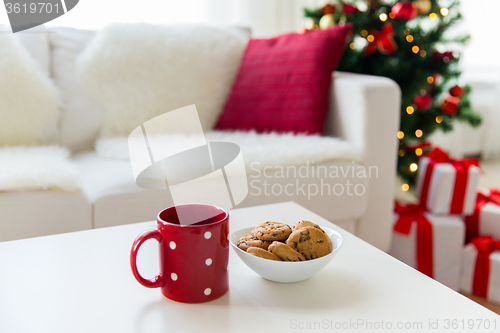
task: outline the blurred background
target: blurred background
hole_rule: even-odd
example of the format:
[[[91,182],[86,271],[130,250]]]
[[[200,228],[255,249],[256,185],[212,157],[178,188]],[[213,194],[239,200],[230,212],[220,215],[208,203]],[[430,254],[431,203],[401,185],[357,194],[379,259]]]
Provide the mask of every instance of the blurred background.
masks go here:
[[[78,5],[78,10],[70,11],[65,15],[47,23],[46,26],[62,26],[93,30],[101,28],[111,22],[142,22],[166,24],[185,23],[193,23],[225,26],[234,25],[251,27],[253,37],[271,37],[283,33],[296,31],[304,25],[303,7],[322,7],[328,1],[316,0],[167,0],[162,1],[152,0],[133,1],[129,0],[82,0]],[[433,142],[448,150],[457,157],[468,156],[481,157],[483,161],[500,159],[500,106],[498,102],[500,75],[500,65],[497,59],[500,49],[496,32],[500,30],[500,20],[496,17],[500,11],[500,0],[461,0],[460,5],[464,21],[458,29],[470,33],[471,37],[467,46],[462,52],[460,64],[463,71],[462,84],[469,84],[474,89],[471,98],[473,108],[483,116],[483,122],[479,128],[473,129],[467,124],[456,124],[453,132],[445,134],[438,131],[432,137]],[[5,11],[0,11],[0,22],[8,25],[8,19]],[[357,2],[358,7],[363,11],[363,3]]]
[[[112,22],[143,22],[164,24],[191,23],[224,26],[236,25],[250,27],[254,38],[275,36],[283,33],[296,31],[304,26],[305,19],[303,13],[304,7],[318,8],[329,1],[317,0],[167,0],[162,1],[152,0],[133,1],[129,0],[82,0],[78,5],[78,10],[74,10],[46,24],[48,26],[61,26],[92,30],[101,28]],[[455,157],[472,156],[481,158],[487,169],[493,168],[489,174],[499,174],[499,182],[494,184],[500,186],[500,163],[493,162],[500,159],[500,104],[498,100],[500,88],[500,65],[497,59],[500,49],[496,31],[500,31],[500,22],[496,16],[500,11],[500,0],[460,0],[461,12],[464,18],[463,23],[454,29],[468,32],[471,37],[466,47],[461,52],[460,66],[463,72],[460,85],[469,85],[474,89],[470,97],[473,109],[482,115],[483,123],[477,128],[473,129],[467,124],[456,123],[452,132],[445,134],[439,131],[432,135],[431,141],[447,150]],[[0,22],[5,24],[9,22],[5,11],[0,11]],[[363,11],[363,1],[355,3]],[[381,2],[391,3],[391,0],[382,0]]]

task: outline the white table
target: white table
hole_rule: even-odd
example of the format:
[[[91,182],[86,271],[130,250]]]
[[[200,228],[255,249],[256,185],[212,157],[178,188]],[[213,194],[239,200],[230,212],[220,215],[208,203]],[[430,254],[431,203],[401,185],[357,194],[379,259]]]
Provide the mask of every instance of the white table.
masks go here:
[[[295,203],[284,203],[230,211],[231,231],[268,220],[275,220],[291,223],[301,219],[307,219],[319,224],[332,227],[343,235],[345,244],[338,254],[326,268],[307,281],[291,284],[281,284],[265,280],[246,267],[231,250],[229,269],[230,273],[230,290],[226,295],[215,301],[199,304],[182,304],[164,298],[159,289],[145,289],[133,278],[129,265],[129,254],[132,242],[139,233],[146,229],[155,227],[155,222],[150,222],[0,243],[0,333],[24,332],[74,333],[177,332],[277,332],[318,331],[387,332],[389,324],[394,331],[473,332],[500,332],[500,317],[492,312],[416,271]],[[140,269],[144,276],[151,277],[157,273],[157,243],[149,240],[139,255]],[[398,325],[422,325],[420,330],[408,329],[397,330]],[[468,320],[474,320],[474,330],[467,330]],[[445,330],[447,323],[452,327],[454,319],[458,329]],[[485,319],[490,323],[490,330],[484,329]],[[430,323],[439,325],[439,329],[429,329]]]

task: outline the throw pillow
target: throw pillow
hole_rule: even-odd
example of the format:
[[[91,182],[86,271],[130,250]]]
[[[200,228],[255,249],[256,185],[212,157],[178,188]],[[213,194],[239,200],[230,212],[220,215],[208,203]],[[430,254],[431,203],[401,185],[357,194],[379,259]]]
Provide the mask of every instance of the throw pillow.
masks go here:
[[[0,139],[0,146],[15,145],[36,145],[54,140],[57,128],[58,104],[58,93],[46,70],[42,69],[40,64],[35,61],[21,44],[13,33],[0,33]],[[44,33],[37,32],[31,39],[33,40],[37,37],[46,38]]]
[[[312,31],[301,34],[288,34],[270,39],[253,39],[249,42],[242,61],[237,78],[223,112],[216,126],[220,130],[254,130],[258,132],[267,132],[322,133],[324,120],[327,112],[328,94],[333,72],[341,58],[351,26],[345,25],[324,30]]]
[[[52,52],[51,70],[53,80],[60,92],[60,112],[61,112],[59,124],[60,134],[60,143],[64,146],[74,150],[84,149],[93,147],[94,142],[98,136],[103,120],[103,111],[99,104],[90,97],[81,87],[77,81],[75,70],[75,62],[78,57],[95,36],[97,32],[86,30],[67,28],[50,28],[48,33]]]
[[[180,25],[168,26],[137,23],[135,24],[113,24],[98,32],[96,37],[77,60],[77,76],[83,88],[103,106],[105,114],[101,132],[101,137],[128,136],[132,130],[146,121],[161,114],[192,104],[196,104],[203,130],[210,130],[215,124],[221,112],[235,78],[248,39],[243,33],[220,28],[189,25]]]

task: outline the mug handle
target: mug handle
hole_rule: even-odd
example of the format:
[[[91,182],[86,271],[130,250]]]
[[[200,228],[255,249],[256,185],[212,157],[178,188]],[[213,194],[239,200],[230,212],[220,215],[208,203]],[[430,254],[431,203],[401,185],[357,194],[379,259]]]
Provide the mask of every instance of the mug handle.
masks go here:
[[[146,231],[139,235],[135,240],[132,246],[130,257],[130,261],[132,272],[137,281],[144,286],[150,288],[156,288],[162,286],[162,278],[159,274],[152,279],[146,279],[142,277],[138,271],[136,262],[137,258],[137,254],[140,247],[146,240],[154,238],[161,243],[162,237],[159,231],[156,229],[150,231]]]

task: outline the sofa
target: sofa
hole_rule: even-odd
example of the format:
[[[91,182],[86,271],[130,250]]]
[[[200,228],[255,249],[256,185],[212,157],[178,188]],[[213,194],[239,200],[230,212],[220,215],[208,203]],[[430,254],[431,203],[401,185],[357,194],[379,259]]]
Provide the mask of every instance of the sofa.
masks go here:
[[[314,137],[271,134],[218,133],[204,127],[207,136],[238,143],[241,148],[248,171],[249,194],[236,208],[290,201],[295,201],[384,251],[388,250],[390,244],[397,149],[397,132],[399,124],[400,92],[396,83],[386,78],[348,73],[334,72],[332,76],[327,117],[324,124],[324,137]],[[100,138],[100,129],[106,117],[103,106],[82,88],[77,76],[79,58],[100,32],[63,28],[47,28],[43,27],[32,28],[25,34],[18,34],[19,42],[37,62],[39,67],[51,78],[59,93],[59,107],[56,132],[44,145],[49,144],[65,147],[71,152],[70,162],[78,172],[78,189],[69,191],[56,187],[37,189],[0,190],[0,241],[5,241],[154,220],[158,212],[172,204],[172,199],[168,191],[157,189],[143,189],[136,185],[126,153],[125,138]],[[275,176],[280,163],[310,173],[298,181],[296,175]],[[317,194],[321,188],[344,188],[347,182],[352,185],[351,191],[359,190],[352,194]],[[317,170],[341,170],[341,177],[321,176]],[[365,178],[356,174],[361,167],[374,173]],[[276,161],[271,158],[277,154],[290,156]],[[249,33],[239,28],[229,28],[243,35]],[[283,190],[290,183],[289,191]],[[230,82],[225,87],[230,90]]]

